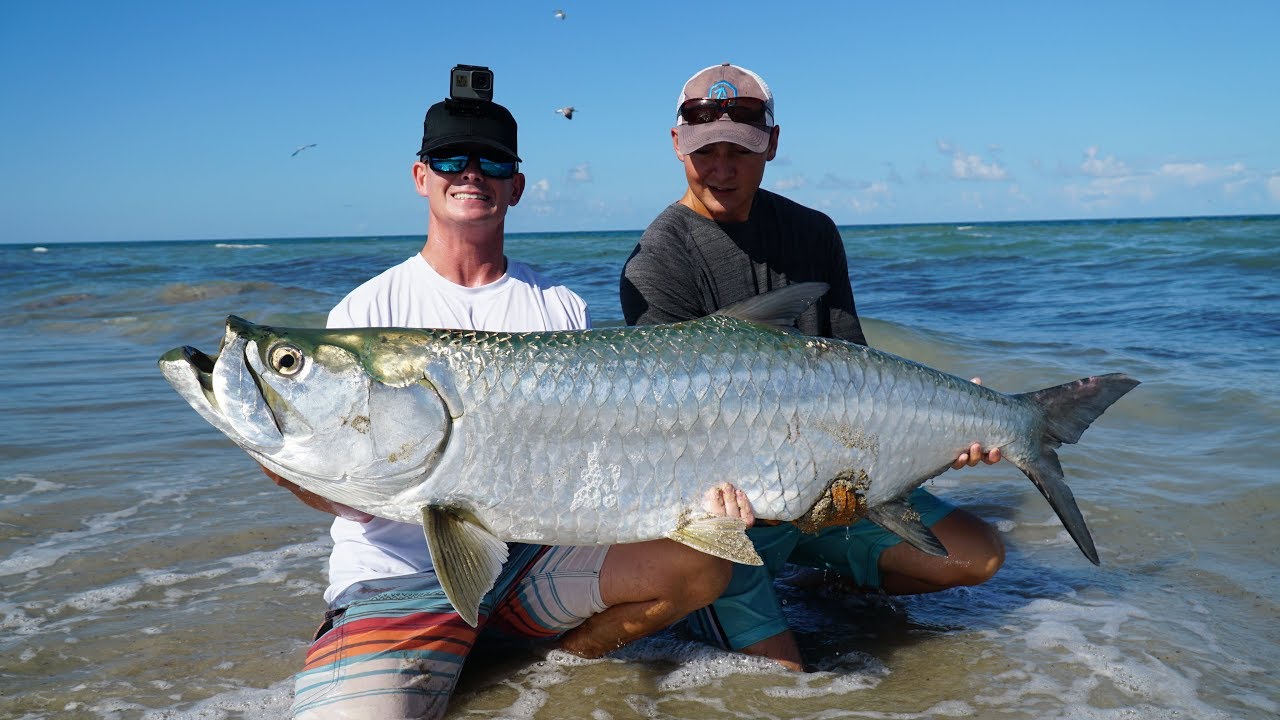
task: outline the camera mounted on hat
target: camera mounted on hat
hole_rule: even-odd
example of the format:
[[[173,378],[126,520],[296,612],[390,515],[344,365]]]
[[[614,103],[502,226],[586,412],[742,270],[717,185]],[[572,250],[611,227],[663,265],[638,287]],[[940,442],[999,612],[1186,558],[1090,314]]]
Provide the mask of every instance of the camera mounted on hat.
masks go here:
[[[493,72],[486,66],[458,65],[451,69],[449,97],[429,107],[424,119],[422,144],[418,154],[420,158],[445,147],[450,150],[480,148],[494,151],[487,157],[497,160],[520,161],[517,151],[517,123],[508,109],[493,101]]]
[[[487,66],[457,65],[450,70],[450,92],[446,105],[453,114],[478,114],[484,111],[484,103],[491,103],[493,95],[493,73]]]

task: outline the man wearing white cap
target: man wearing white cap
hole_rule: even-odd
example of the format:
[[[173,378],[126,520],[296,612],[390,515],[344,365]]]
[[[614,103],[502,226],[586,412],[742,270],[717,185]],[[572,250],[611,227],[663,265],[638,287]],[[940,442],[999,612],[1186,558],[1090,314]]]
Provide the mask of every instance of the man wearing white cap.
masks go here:
[[[829,284],[830,291],[798,318],[797,328],[805,333],[867,344],[856,313],[843,241],[833,221],[822,213],[760,188],[766,164],[776,156],[780,131],[774,116],[774,98],[764,80],[752,71],[727,63],[702,69],[687,81],[678,99],[676,126],[670,130],[676,157],[683,163],[688,186],[682,198],[668,207],[650,224],[624,267],[620,285],[622,307],[627,324],[670,323],[701,317],[731,304],[791,283],[819,281]],[[911,594],[980,583],[990,578],[1004,561],[1003,545],[993,529],[978,518],[919,489],[908,498],[922,519],[948,550],[946,559],[929,556],[867,520],[806,535],[790,523],[759,524],[748,531],[765,564],[762,568],[734,565],[732,582],[718,600],[688,617],[688,627],[704,638],[733,650],[769,657],[792,669],[803,670],[804,662],[773,589],[773,580],[789,564],[836,572],[859,586],[895,594]],[[976,443],[952,467],[998,462],[999,450],[986,452]]]

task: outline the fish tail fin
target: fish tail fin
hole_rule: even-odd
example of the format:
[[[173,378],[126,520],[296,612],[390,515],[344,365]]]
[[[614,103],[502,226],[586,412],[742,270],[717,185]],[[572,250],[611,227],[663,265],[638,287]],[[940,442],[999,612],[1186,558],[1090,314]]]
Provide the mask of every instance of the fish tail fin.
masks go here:
[[[1046,419],[1046,441],[1053,440],[1055,448],[1062,443],[1075,444],[1088,427],[1113,403],[1141,382],[1121,373],[1104,375],[1086,378],[1061,385],[1015,396],[1030,401],[1041,409]]]
[[[1140,383],[1125,374],[1116,373],[1086,378],[1057,386],[1015,396],[1036,406],[1043,415],[1044,421],[1038,445],[1021,444],[1010,446],[1006,455],[1035,485],[1050,504],[1083,554],[1095,565],[1099,564],[1098,554],[1084,519],[1071,491],[1065,482],[1056,450],[1063,443],[1076,443],[1085,430],[1113,403]]]

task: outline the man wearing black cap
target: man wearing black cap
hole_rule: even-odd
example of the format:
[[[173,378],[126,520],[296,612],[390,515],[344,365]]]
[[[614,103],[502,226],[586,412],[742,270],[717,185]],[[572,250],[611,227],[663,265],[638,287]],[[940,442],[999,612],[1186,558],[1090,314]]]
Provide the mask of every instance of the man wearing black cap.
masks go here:
[[[481,604],[478,628],[464,622],[448,602],[436,578],[421,526],[376,518],[314,495],[268,472],[310,506],[335,514],[326,598],[330,609],[295,682],[295,717],[434,718],[443,715],[463,663],[482,628],[507,631],[530,637],[561,637],[562,647],[581,655],[599,655],[666,626],[717,597],[729,580],[729,563],[667,540],[608,547],[546,547],[512,544],[501,577]],[[421,251],[358,287],[333,308],[328,319],[329,328],[393,326],[515,331],[582,329],[591,325],[586,304],[576,293],[504,255],[504,222],[508,208],[519,203],[526,181],[518,169],[516,121],[506,109],[490,101],[458,102],[452,99],[433,105],[426,114],[422,145],[412,171],[415,188],[429,204],[427,239]],[[718,514],[738,514],[719,497]]]
[[[776,156],[780,131],[774,119],[774,97],[762,78],[750,70],[726,63],[702,69],[687,81],[677,101],[676,126],[670,131],[675,155],[684,167],[687,187],[681,199],[666,208],[649,226],[625,265],[620,283],[621,304],[627,324],[671,323],[696,318],[761,293],[797,282],[822,281],[831,290],[796,320],[801,332],[866,344],[855,309],[843,242],[833,221],[824,214],[760,188],[766,164]],[[723,596],[688,617],[688,626],[699,636],[730,649],[771,658],[796,671],[805,666],[772,584],[788,563],[835,572],[858,586],[900,595],[984,582],[1002,565],[1004,553],[999,536],[982,520],[919,489],[908,498],[916,512],[950,552],[946,559],[927,555],[866,520],[806,535],[790,523],[755,526],[747,530],[765,566],[733,565],[733,577]],[[999,450],[985,452],[976,442],[952,467],[998,462]]]

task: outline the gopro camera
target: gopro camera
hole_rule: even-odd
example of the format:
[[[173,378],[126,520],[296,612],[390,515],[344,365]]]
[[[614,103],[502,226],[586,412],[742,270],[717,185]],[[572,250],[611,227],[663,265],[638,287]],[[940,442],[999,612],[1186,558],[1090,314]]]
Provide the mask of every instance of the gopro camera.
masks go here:
[[[492,101],[493,93],[493,72],[485,66],[457,65],[451,69],[450,92],[450,98],[459,101]]]

